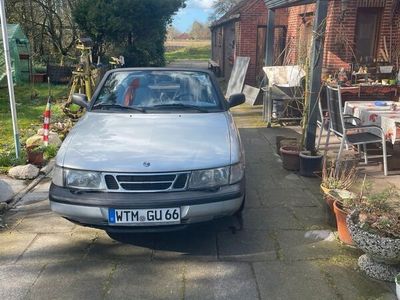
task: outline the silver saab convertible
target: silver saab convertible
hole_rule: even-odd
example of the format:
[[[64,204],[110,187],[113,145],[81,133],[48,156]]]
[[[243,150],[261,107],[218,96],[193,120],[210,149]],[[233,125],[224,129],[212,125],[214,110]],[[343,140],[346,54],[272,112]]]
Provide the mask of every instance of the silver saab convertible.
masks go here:
[[[73,102],[85,108],[86,113],[71,131],[63,143],[56,158],[56,164],[49,196],[52,210],[66,218],[79,224],[116,231],[173,229],[183,227],[188,224],[206,221],[240,212],[243,208],[245,197],[245,177],[244,154],[238,132],[229,109],[243,103],[245,99],[243,94],[234,94],[226,102],[212,73],[203,70],[147,68],[143,69],[119,69],[107,72],[89,103],[84,95],[77,94],[73,95]]]

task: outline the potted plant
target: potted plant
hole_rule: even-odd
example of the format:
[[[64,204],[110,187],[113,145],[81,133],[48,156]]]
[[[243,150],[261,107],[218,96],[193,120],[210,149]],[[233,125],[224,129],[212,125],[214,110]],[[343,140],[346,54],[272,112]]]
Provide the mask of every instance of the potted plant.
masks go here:
[[[354,209],[347,219],[348,226],[352,239],[357,247],[366,253],[358,259],[358,265],[365,273],[371,277],[379,280],[392,281],[400,272],[400,211],[392,203],[399,201],[399,194],[394,187],[390,187],[378,193],[363,192],[363,189],[354,203]]]
[[[35,165],[40,166],[42,166],[44,161],[44,154],[46,147],[43,145],[38,145],[40,146],[27,147],[27,154],[28,162]]]
[[[309,55],[305,55],[304,60],[304,69],[306,73],[304,84],[304,106],[302,121],[302,131],[300,143],[300,149],[303,150],[299,152],[300,168],[300,175],[308,177],[315,177],[317,173],[321,171],[322,167],[322,163],[323,155],[315,148],[315,144],[312,149],[309,145],[305,145],[306,134],[308,127],[309,120],[309,116],[314,112],[319,109],[318,106],[314,106],[313,111],[310,110],[311,91],[310,90],[310,69],[311,63],[309,57]]]
[[[320,187],[325,199],[327,204],[333,212],[333,205],[334,199],[329,194],[331,190],[348,190],[354,183],[357,177],[357,161],[351,161],[351,163],[341,164],[337,164],[336,160],[328,163],[327,159],[324,159],[323,162],[321,181]]]
[[[44,160],[48,161],[56,156],[58,151],[59,147],[55,145],[50,144],[46,147],[45,147],[43,152]]]
[[[335,215],[338,233],[339,239],[344,243],[348,245],[354,245],[346,222],[347,217],[350,213],[353,206],[354,199],[357,198],[355,194],[346,190],[335,189],[330,191],[329,196],[335,199],[333,203],[333,210]]]

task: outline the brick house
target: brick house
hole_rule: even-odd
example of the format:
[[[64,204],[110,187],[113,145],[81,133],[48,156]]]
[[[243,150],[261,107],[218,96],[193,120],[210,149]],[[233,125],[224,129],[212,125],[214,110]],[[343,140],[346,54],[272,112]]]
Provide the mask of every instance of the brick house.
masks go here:
[[[386,48],[391,57],[391,63],[396,64],[400,54],[400,44],[399,39],[400,35],[399,0],[394,0],[330,0],[327,15],[323,63],[323,72],[335,72],[343,67],[349,71],[351,63],[366,63],[375,61],[385,60],[382,51]],[[285,64],[294,64],[303,59],[305,52],[312,40],[312,27],[315,4],[309,4],[281,9],[288,13],[288,15]]]
[[[250,57],[250,62],[246,78],[245,83],[250,85],[257,86],[263,77],[262,68],[264,64],[265,52],[265,37],[268,11],[263,0],[244,0],[221,18],[211,25],[212,39],[212,59],[220,65],[221,75],[229,80],[234,61],[237,56],[243,56]],[[286,29],[283,25],[287,23],[287,10],[281,10],[275,19],[276,23],[276,54],[283,50],[286,39]]]
[[[400,31],[399,0],[330,0],[326,24],[325,43],[323,59],[323,72],[335,72],[343,67],[349,70],[351,63],[360,62],[370,62],[383,59],[382,50],[386,47],[391,57],[391,62],[395,65],[400,58]],[[229,78],[235,56],[250,56],[250,63],[246,79],[246,84],[258,86],[263,76],[262,68],[265,57],[265,36],[267,25],[268,11],[264,1],[258,0],[244,0],[220,19],[211,25],[212,37],[212,59],[220,64],[222,77]],[[275,14],[274,65],[283,65],[296,64],[308,55],[308,49],[311,43],[315,3],[278,9]]]

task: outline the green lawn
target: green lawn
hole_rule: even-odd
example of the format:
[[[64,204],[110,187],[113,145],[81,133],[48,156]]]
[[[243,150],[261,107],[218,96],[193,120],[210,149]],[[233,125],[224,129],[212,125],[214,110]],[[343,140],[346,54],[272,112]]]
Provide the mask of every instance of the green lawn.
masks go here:
[[[16,103],[18,123],[20,134],[20,140],[23,147],[27,138],[35,134],[38,129],[42,127],[43,121],[43,113],[46,106],[48,95],[48,88],[47,84],[36,84],[32,90],[30,84],[15,86]],[[4,170],[11,165],[19,163],[15,159],[13,135],[10,106],[7,88],[0,88],[0,170]],[[64,118],[59,99],[68,95],[68,86],[64,85],[52,85],[53,102],[52,109],[52,121],[62,120]],[[22,146],[22,155],[24,150]]]
[[[206,60],[210,59],[211,55],[211,47],[209,46],[194,47],[188,46],[190,47],[186,47],[173,51],[164,53],[167,61],[171,61],[179,59],[203,60]]]

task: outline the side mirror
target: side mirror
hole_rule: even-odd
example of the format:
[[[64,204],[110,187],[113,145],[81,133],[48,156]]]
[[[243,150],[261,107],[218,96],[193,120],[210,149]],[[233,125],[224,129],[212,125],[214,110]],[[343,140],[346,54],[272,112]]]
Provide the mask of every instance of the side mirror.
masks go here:
[[[89,107],[89,103],[86,95],[82,94],[74,93],[72,96],[72,103],[73,103],[83,108],[87,109]]]
[[[230,108],[243,104],[245,101],[245,95],[242,93],[238,93],[240,94],[234,94],[230,96],[228,101],[229,103]]]

